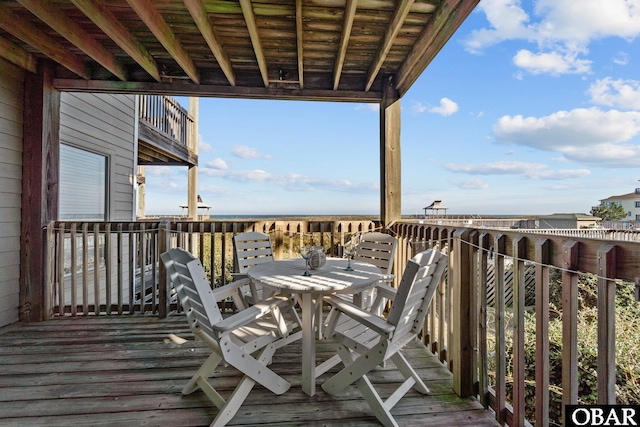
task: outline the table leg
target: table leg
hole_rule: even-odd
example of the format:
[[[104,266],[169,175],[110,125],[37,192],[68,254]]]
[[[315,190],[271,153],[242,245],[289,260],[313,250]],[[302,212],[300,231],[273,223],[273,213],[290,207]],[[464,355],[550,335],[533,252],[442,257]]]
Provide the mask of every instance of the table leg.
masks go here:
[[[318,296],[308,293],[301,294],[302,302],[302,377],[301,381],[302,389],[307,395],[312,396],[315,394],[315,384],[316,380],[315,373],[315,334],[316,312],[315,300],[317,300]]]

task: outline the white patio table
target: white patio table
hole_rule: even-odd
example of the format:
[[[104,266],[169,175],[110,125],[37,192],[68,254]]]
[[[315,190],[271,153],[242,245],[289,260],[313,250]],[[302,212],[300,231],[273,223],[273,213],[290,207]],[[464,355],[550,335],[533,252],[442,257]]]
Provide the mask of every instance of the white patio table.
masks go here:
[[[364,290],[376,284],[380,278],[381,272],[376,266],[362,262],[351,262],[352,271],[346,271],[347,259],[328,258],[326,264],[319,269],[310,271],[312,276],[303,276],[305,269],[305,262],[302,258],[278,261],[258,265],[249,269],[247,273],[249,278],[257,284],[282,292],[301,295],[302,323],[302,377],[301,382],[303,391],[311,397],[315,394],[315,379],[325,371],[316,372],[315,356],[315,331],[319,328],[321,320],[316,314],[321,306],[323,296],[338,293],[360,294]]]

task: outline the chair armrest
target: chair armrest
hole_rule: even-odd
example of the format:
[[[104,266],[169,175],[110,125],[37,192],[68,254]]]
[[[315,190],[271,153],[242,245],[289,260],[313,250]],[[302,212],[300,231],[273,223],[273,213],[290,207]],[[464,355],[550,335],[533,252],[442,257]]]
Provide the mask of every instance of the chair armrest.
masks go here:
[[[250,280],[246,277],[245,279],[237,280],[220,287],[216,288],[212,290],[214,297],[216,301],[221,301],[229,297],[233,297],[237,293],[239,288],[243,286],[247,286],[250,284]]]
[[[384,298],[386,298],[390,300],[394,299],[397,293],[397,289],[394,288],[388,285],[382,284],[377,284],[375,288],[378,295]]]
[[[227,332],[232,331],[249,323],[262,317],[271,311],[274,307],[288,303],[289,299],[287,296],[276,295],[269,298],[244,310],[240,311],[229,317],[228,317],[212,326],[215,331],[222,332]]]
[[[374,330],[379,333],[384,334],[388,336],[392,334],[395,329],[395,326],[389,324],[385,319],[363,310],[355,305],[344,300],[334,295],[331,295],[324,298],[333,308],[364,325]]]

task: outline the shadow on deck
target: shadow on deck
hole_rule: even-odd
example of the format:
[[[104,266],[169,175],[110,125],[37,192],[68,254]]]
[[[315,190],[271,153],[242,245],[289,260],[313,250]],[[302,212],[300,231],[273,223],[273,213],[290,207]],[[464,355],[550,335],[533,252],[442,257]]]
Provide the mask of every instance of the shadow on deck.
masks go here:
[[[88,425],[207,426],[218,411],[200,390],[188,396],[182,396],[180,391],[208,354],[204,346],[194,340],[183,315],[175,315],[165,319],[144,316],[94,317],[58,319],[40,323],[17,324],[0,329],[0,426],[35,426]],[[275,396],[261,386],[256,386],[229,425],[253,426],[379,426],[357,389],[353,386],[339,396],[329,396],[318,386],[315,397],[307,397],[300,388],[300,344],[295,343],[280,350],[274,358],[273,369],[292,383],[292,387],[285,395]],[[452,391],[452,376],[421,344],[415,343],[404,353],[424,378],[432,393],[428,397],[411,390],[392,411],[400,426],[497,426],[492,414],[473,399],[460,399]],[[370,377],[375,384],[398,383],[401,377],[391,362]],[[239,379],[237,370],[222,367],[219,372],[218,386],[221,391],[231,391]],[[324,360],[332,354],[329,344],[319,342],[317,349],[318,361]],[[170,333],[187,339],[187,343],[179,344],[170,339]],[[320,384],[329,377],[328,373],[317,379]]]

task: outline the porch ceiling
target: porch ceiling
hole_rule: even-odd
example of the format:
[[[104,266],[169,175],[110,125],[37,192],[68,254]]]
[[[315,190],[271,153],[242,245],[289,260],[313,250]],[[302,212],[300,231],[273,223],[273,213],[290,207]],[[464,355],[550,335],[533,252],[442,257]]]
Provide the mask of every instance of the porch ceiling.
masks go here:
[[[58,63],[54,85],[62,91],[116,92],[254,98],[380,102],[384,80],[396,86],[400,96],[406,92],[480,0],[153,0],[1,0],[0,5],[0,56],[34,73],[39,58],[48,58]]]

